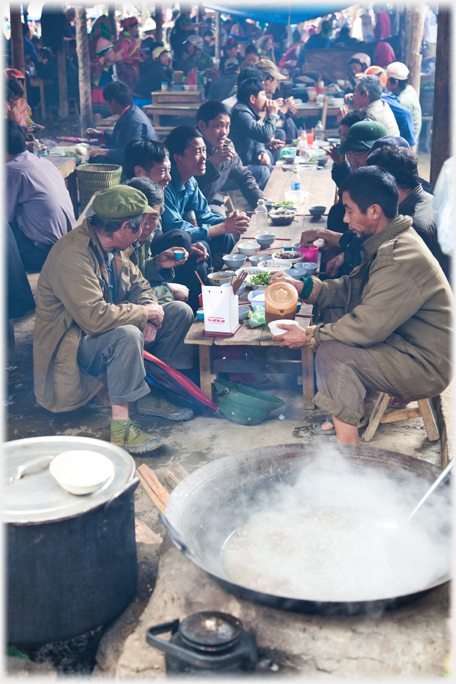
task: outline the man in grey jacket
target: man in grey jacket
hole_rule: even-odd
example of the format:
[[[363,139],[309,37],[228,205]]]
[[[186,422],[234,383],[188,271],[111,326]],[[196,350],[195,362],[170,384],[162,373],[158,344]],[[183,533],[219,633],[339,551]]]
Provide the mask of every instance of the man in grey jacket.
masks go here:
[[[199,187],[206,198],[211,209],[225,217],[225,212],[223,208],[223,197],[220,193],[224,191],[239,189],[252,208],[256,207],[259,198],[265,198],[250,170],[242,164],[241,160],[228,136],[230,131],[231,117],[227,108],[223,103],[216,101],[208,101],[200,106],[197,115],[197,124],[206,144],[207,156],[205,175],[195,177]]]
[[[452,369],[450,348],[452,296],[450,287],[437,261],[411,226],[412,218],[397,215],[399,195],[394,177],[374,165],[358,169],[349,175],[341,187],[346,222],[357,236],[364,238],[362,262],[347,276],[323,282],[313,276],[301,282],[282,275],[272,277],[271,282],[281,279],[293,283],[306,303],[317,303],[324,316],[324,323],[302,330],[299,326],[281,325],[287,331],[281,338],[281,346],[299,348],[310,345],[316,350],[315,363],[318,391],[314,402],[330,416],[323,423],[312,428],[317,434],[336,434],[340,444],[359,444],[358,428],[364,412],[363,403],[367,388],[414,400],[433,397],[444,391],[451,379]]]

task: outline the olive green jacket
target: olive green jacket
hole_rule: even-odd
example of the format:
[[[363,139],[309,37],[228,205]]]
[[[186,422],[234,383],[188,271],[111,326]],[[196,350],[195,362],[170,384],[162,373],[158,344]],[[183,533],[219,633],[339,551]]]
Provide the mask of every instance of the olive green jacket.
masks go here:
[[[451,327],[452,293],[447,280],[437,261],[411,226],[412,218],[399,216],[380,233],[367,239],[363,244],[364,256],[362,263],[347,276],[322,282],[313,276],[313,288],[306,302],[317,303],[320,309],[343,307],[347,313],[336,322],[309,327],[309,337],[314,348],[326,341],[335,340],[351,346],[366,348],[372,354],[399,396],[415,399],[435,397],[448,386],[452,374],[451,353]]]
[[[169,282],[174,281],[174,269],[167,269],[160,271],[156,268],[155,259],[151,254],[150,247],[153,236],[148,237],[136,250],[132,247],[126,252],[138,267],[143,275],[149,283],[159,304],[163,305],[172,301],[175,299],[173,294],[168,286],[168,281],[163,277],[162,272],[169,274]]]
[[[36,319],[33,348],[34,370],[34,387],[37,403],[53,412],[71,411],[87,403],[103,386],[101,379],[86,375],[78,366],[77,355],[82,333],[94,335],[109,331],[121,325],[133,325],[143,331],[147,322],[147,310],[144,305],[157,300],[148,282],[128,257],[126,251],[117,253],[113,261],[117,279],[118,292],[116,305],[109,303],[108,275],[102,249],[88,218],[82,224],[58,240],[49,253],[38,280],[36,303]]]

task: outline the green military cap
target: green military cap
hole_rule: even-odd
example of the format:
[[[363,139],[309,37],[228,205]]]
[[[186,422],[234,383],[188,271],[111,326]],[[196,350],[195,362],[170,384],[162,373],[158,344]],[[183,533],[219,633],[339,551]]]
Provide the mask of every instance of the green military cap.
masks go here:
[[[127,220],[144,213],[153,214],[159,214],[156,210],[148,206],[148,202],[146,196],[140,191],[132,187],[124,185],[117,185],[99,192],[94,199],[92,207],[95,214],[100,218],[107,221],[116,221]]]
[[[338,152],[355,151],[366,151],[370,149],[376,140],[388,135],[386,127],[380,123],[369,119],[365,119],[352,125],[349,129],[346,140],[339,145],[337,149]]]

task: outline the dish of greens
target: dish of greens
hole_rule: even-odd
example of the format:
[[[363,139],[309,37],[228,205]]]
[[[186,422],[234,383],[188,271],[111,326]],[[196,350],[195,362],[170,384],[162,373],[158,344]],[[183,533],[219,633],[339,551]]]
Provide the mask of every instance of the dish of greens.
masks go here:
[[[293,206],[293,202],[292,201],[284,200],[286,201],[278,202],[274,203],[273,207],[288,207]]]
[[[253,285],[257,286],[268,287],[269,286],[270,274],[266,272],[265,272],[250,276],[250,281]]]

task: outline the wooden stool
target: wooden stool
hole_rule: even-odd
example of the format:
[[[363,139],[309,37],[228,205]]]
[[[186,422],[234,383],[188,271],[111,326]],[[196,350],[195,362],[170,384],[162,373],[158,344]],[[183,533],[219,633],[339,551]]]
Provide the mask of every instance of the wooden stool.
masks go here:
[[[413,418],[422,417],[427,433],[429,441],[435,441],[439,439],[439,433],[431,407],[429,399],[418,400],[418,408],[407,408],[396,410],[384,415],[392,395],[385,393],[380,393],[374,408],[371,413],[368,426],[362,437],[363,441],[371,441],[380,423],[390,423]]]

